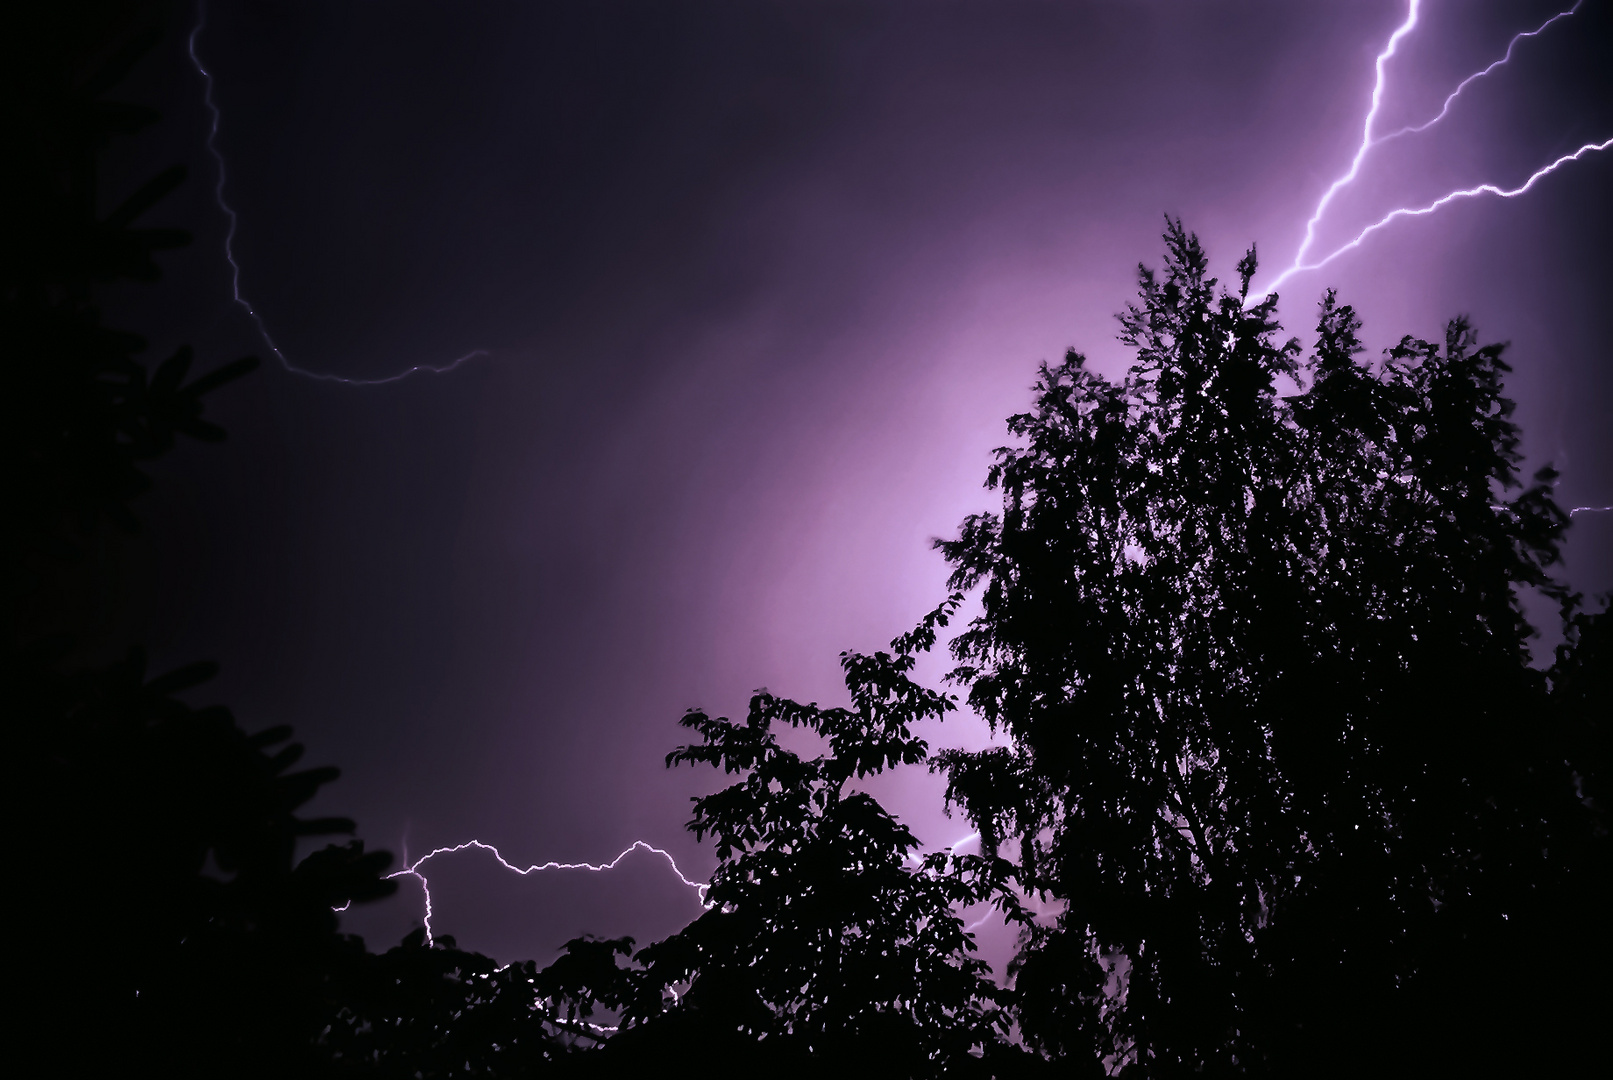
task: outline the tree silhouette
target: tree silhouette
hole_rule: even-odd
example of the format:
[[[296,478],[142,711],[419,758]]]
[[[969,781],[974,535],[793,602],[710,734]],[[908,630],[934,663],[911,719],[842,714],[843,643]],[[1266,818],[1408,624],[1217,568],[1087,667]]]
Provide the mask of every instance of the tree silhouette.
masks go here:
[[[729,1075],[761,1068],[800,1075],[836,1068],[906,1077],[1002,1074],[1027,1064],[1007,1039],[1009,994],[991,981],[957,912],[960,907],[989,901],[1011,920],[1027,919],[1010,889],[1011,867],[999,858],[940,852],[917,858],[913,834],[852,781],[926,757],[926,744],[910,730],[917,721],[940,718],[956,706],[949,696],[921,687],[909,678],[917,653],[928,649],[958,602],[954,597],[886,652],[841,655],[851,707],[825,708],[757,692],[743,725],[694,710],[682,720],[700,739],[671,753],[668,764],[709,764],[742,779],[696,801],[690,830],[715,837],[720,864],[711,881],[708,911],[680,933],[637,951],[627,968],[616,962],[631,951],[631,940],[569,942],[568,955],[545,974],[545,987],[575,1024],[600,1006],[619,1012],[621,1029],[592,1064],[627,1074],[676,1055]],[[810,759],[779,744],[779,725],[817,735],[824,751]]]
[[[170,451],[178,435],[216,442],[224,432],[202,418],[202,397],[255,367],[250,357],[189,380],[189,348],[148,370],[140,337],[104,325],[94,300],[102,285],[158,277],[154,253],[187,242],[183,231],[135,224],[184,178],[182,169],[165,170],[103,216],[96,159],[111,140],[152,122],[154,113],[105,98],[161,34],[161,5],[81,3],[27,6],[9,14],[5,41],[7,166],[0,274],[0,439],[5,488],[6,635],[0,673],[12,767],[10,800],[13,920],[22,944],[15,971],[36,1063],[49,1073],[156,1072],[171,1074],[282,1075],[314,1071],[323,1057],[316,1043],[364,950],[359,940],[339,935],[334,908],[387,895],[394,885],[380,877],[391,856],[333,843],[298,862],[295,847],[306,838],[351,833],[352,822],[296,814],[336,770],[292,771],[301,751],[284,726],[248,735],[223,708],[193,708],[178,697],[212,674],[204,664],[148,680],[139,650],[111,666],[86,666],[82,651],[116,592],[118,535],[137,527],[131,501],[149,485],[141,464]]]
[[[1048,1055],[1102,1060],[1133,1073],[1383,1071],[1506,1052],[1553,1056],[1519,1029],[1542,998],[1509,1007],[1508,952],[1527,942],[1534,957],[1571,864],[1577,881],[1605,881],[1606,850],[1575,787],[1602,775],[1605,723],[1552,706],[1550,689],[1578,678],[1593,620],[1550,677],[1531,666],[1520,589],[1535,589],[1571,609],[1577,601],[1550,573],[1567,518],[1550,497],[1550,468],[1522,487],[1501,346],[1479,346],[1465,321],[1452,321],[1441,345],[1405,338],[1375,367],[1360,363],[1359,319],[1330,292],[1322,302],[1314,351],[1279,337],[1275,296],[1250,303],[1253,250],[1238,264],[1239,293],[1218,292],[1198,240],[1170,221],[1163,274],[1141,268],[1139,301],[1121,315],[1122,339],[1138,359],[1118,383],[1090,371],[1078,352],[1041,371],[1033,410],[1008,421],[1019,444],[999,451],[987,483],[1003,492],[1003,512],[968,517],[957,539],[939,542],[960,589],[980,587],[984,612],[953,644],[972,707],[1013,736],[1013,748],[941,755],[955,799],[987,836],[1014,839],[1026,884],[1068,904],[1057,925],[1028,935],[1016,967],[1025,1039]],[[1584,674],[1576,702],[1606,694],[1605,655],[1598,674]],[[1514,1008],[1513,1024],[1474,1022]]]
[[[381,956],[367,955],[345,981],[340,1007],[319,1039],[319,1048],[336,1075],[413,1078],[484,1077],[524,1077],[555,1072],[578,1047],[575,1039],[566,1037],[571,1028],[587,1026],[555,1024],[551,982],[531,961],[502,965],[485,956],[458,950],[453,937],[441,936],[428,945],[423,927]]]

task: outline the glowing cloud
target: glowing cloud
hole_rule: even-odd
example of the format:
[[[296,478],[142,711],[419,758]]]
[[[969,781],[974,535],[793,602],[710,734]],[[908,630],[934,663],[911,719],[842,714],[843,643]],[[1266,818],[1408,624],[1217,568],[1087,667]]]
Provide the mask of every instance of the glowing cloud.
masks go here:
[[[1501,58],[1463,79],[1443,102],[1437,114],[1425,122],[1382,135],[1375,134],[1386,91],[1388,65],[1402,43],[1418,25],[1420,0],[1408,0],[1407,13],[1375,58],[1373,86],[1359,141],[1347,169],[1327,186],[1306,223],[1304,237],[1292,262],[1261,292],[1250,297],[1250,305],[1273,292],[1298,272],[1319,269],[1360,246],[1368,237],[1400,218],[1428,215],[1453,202],[1486,195],[1511,199],[1527,193],[1542,179],[1572,161],[1613,148],[1613,139],[1587,144],[1536,170],[1521,184],[1511,189],[1488,183],[1446,193],[1424,206],[1396,208],[1362,229],[1351,240],[1318,259],[1307,262],[1322,221],[1336,197],[1357,180],[1372,149],[1394,139],[1427,131],[1446,118],[1465,89],[1509,62],[1521,41],[1540,35],[1553,24],[1578,12],[1583,0],[1549,18],[1535,29],[1514,35]],[[357,379],[302,369],[292,364],[271,337],[261,316],[241,292],[242,269],[233,250],[239,217],[226,198],[226,163],[217,145],[222,115],[215,99],[215,79],[199,57],[197,43],[205,24],[205,4],[198,4],[198,21],[188,37],[188,56],[204,82],[204,99],[211,121],[205,144],[218,169],[213,196],[228,222],[223,251],[231,269],[233,300],[251,319],[270,350],[287,372],[308,378],[352,386],[379,386],[403,380],[418,373],[445,374],[488,352],[477,348],[443,365],[417,365],[383,378]],[[428,941],[433,940],[433,899],[426,867],[434,859],[472,850],[490,853],[502,868],[522,877],[555,871],[607,872],[616,869],[628,856],[640,851],[663,859],[676,879],[693,893],[701,907],[710,910],[709,884],[689,879],[668,851],[638,839],[606,863],[549,861],[523,867],[508,861],[494,845],[473,839],[463,843],[437,848],[388,876],[413,878],[421,884],[424,903],[423,923]],[[948,846],[949,854],[981,838],[973,831]],[[1572,507],[1570,515],[1613,511],[1613,506]],[[993,914],[989,912],[965,927],[971,931],[983,925]],[[603,1033],[613,1031],[611,1027],[588,1025]]]

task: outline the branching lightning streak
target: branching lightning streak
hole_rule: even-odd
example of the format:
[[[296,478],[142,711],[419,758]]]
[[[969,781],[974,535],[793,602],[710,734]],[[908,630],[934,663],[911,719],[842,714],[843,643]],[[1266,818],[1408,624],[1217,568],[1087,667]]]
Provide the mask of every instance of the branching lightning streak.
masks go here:
[[[471,850],[480,850],[491,854],[500,866],[520,876],[551,871],[578,870],[599,873],[616,869],[625,858],[637,851],[659,856],[664,860],[682,885],[693,891],[702,908],[709,911],[713,904],[706,898],[711,884],[691,880],[681,869],[670,852],[642,840],[636,840],[608,862],[598,863],[553,861],[521,867],[507,860],[494,845],[474,839],[463,843],[436,848],[399,870],[387,875],[388,880],[411,876],[421,883],[424,903],[423,924],[428,942],[435,941],[432,920],[435,913],[429,880],[421,868],[432,859]],[[948,852],[954,854],[965,845],[979,839],[979,832],[971,832],[948,846]],[[348,905],[333,910],[344,911]],[[919,862],[913,855],[908,857]]]
[[[473,358],[490,355],[483,349],[474,349],[444,365],[415,365],[394,375],[372,379],[352,378],[300,368],[291,363],[269,334],[265,322],[241,290],[241,268],[232,248],[238,229],[238,215],[225,197],[226,163],[217,145],[222,115],[214,96],[214,77],[198,56],[197,40],[205,24],[205,2],[199,2],[197,23],[188,37],[188,53],[193,65],[204,81],[204,102],[210,115],[210,126],[205,145],[216,166],[217,178],[214,187],[215,201],[228,222],[224,245],[225,257],[231,268],[233,300],[252,320],[265,344],[287,372],[314,380],[361,387],[380,386],[400,381],[417,373],[448,374]]]
[[[1563,155],[1532,173],[1524,183],[1508,190],[1488,183],[1447,193],[1425,206],[1414,208],[1397,208],[1363,229],[1351,240],[1315,263],[1292,268],[1277,279],[1266,292],[1274,291],[1286,277],[1297,271],[1316,269],[1326,265],[1345,253],[1358,247],[1370,235],[1402,217],[1426,216],[1452,202],[1488,194],[1504,198],[1514,198],[1527,192],[1540,180],[1570,162],[1577,161],[1588,154],[1605,151],[1613,147],[1613,137],[1598,143],[1588,143],[1571,153]]]
[[[1306,225],[1305,236],[1291,264],[1266,287],[1248,298],[1245,305],[1250,307],[1272,293],[1297,273],[1318,269],[1359,246],[1369,236],[1401,217],[1425,216],[1454,201],[1485,195],[1512,198],[1529,191],[1537,181],[1568,163],[1613,146],[1613,138],[1599,143],[1589,143],[1537,170],[1522,184],[1509,190],[1489,183],[1447,193],[1424,207],[1399,207],[1363,229],[1351,240],[1318,260],[1307,263],[1304,258],[1314,242],[1316,228],[1335,195],[1354,181],[1367,154],[1375,146],[1409,133],[1426,131],[1445,117],[1454,101],[1467,86],[1508,62],[1519,41],[1537,36],[1555,22],[1577,12],[1583,0],[1547,20],[1534,30],[1513,36],[1503,57],[1463,80],[1446,99],[1438,115],[1426,122],[1374,139],[1372,133],[1382,101],[1386,62],[1394,55],[1400,40],[1416,26],[1420,0],[1409,0],[1406,20],[1394,31],[1384,49],[1377,55],[1371,103],[1363,128],[1362,139],[1348,170],[1331,184],[1318,203]]]
[[[1552,16],[1533,31],[1521,32],[1512,38],[1503,56],[1481,70],[1467,77],[1446,98],[1438,114],[1423,124],[1404,127],[1375,141],[1374,146],[1408,134],[1423,132],[1440,122],[1448,113],[1453,103],[1470,84],[1487,76],[1510,61],[1514,50],[1520,41],[1537,36],[1554,23],[1575,14],[1582,5],[1584,0],[1576,0],[1573,6]]]
[[[475,839],[460,844],[437,848],[388,876],[388,880],[408,876],[420,881],[424,897],[424,926],[428,943],[434,940],[431,922],[434,912],[429,880],[420,868],[431,859],[472,849],[489,852],[502,867],[523,877],[536,873],[561,870],[578,870],[599,873],[615,869],[626,857],[638,850],[663,858],[682,885],[694,891],[701,906],[709,910],[711,905],[705,897],[711,885],[691,880],[683,873],[670,853],[643,840],[634,841],[609,862],[597,864],[582,862],[571,863],[555,861],[521,867],[508,861],[495,846]]]
[[[1399,43],[1417,24],[1419,0],[1409,0],[1407,19],[1394,31],[1385,47],[1378,55],[1375,62],[1375,82],[1371,97],[1371,105],[1364,122],[1361,142],[1346,173],[1335,180],[1325,192],[1307,223],[1305,237],[1295,257],[1296,265],[1300,263],[1314,240],[1316,228],[1334,196],[1356,179],[1362,164],[1373,144],[1372,132],[1382,100],[1386,77],[1386,63],[1395,53]]]
[[[1613,512],[1613,505],[1606,506],[1582,506],[1571,508],[1569,511],[1569,517],[1582,513]]]

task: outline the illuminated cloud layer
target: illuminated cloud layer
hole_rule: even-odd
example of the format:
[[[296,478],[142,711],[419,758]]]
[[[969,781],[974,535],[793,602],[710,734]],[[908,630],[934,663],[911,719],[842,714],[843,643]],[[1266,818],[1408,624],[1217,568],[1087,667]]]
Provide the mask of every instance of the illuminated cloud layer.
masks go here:
[[[202,587],[162,594],[156,619],[175,655],[221,655],[244,715],[289,719],[346,772],[340,796],[373,840],[422,835],[431,851],[397,873],[421,881],[426,921],[501,959],[540,954],[560,943],[531,929],[562,910],[543,890],[604,875],[686,914],[712,859],[679,829],[694,779],[661,767],[683,707],[734,711],[757,684],[806,700],[838,693],[837,651],[879,646],[934,603],[945,573],[926,543],[990,501],[978,487],[1005,416],[1022,408],[1035,362],[1074,344],[1110,372],[1124,362],[1108,317],[1126,301],[1136,260],[1156,261],[1160,212],[1180,214],[1227,266],[1252,238],[1296,257],[1259,275],[1261,294],[1286,285],[1284,322],[1301,332],[1311,315],[1294,277],[1323,265],[1367,316],[1369,334],[1435,333],[1443,318],[1470,309],[1486,337],[1509,338],[1530,451],[1561,466],[1577,529],[1594,540],[1607,517],[1606,358],[1583,296],[1596,295],[1606,214],[1585,192],[1605,180],[1609,130],[1592,88],[1544,86],[1541,62],[1605,38],[1606,7],[1406,5],[962,5],[922,17],[898,4],[830,10],[620,3],[465,9],[448,18],[434,7],[215,8],[176,42],[175,100],[210,185],[198,253],[231,315],[195,314],[216,352],[270,350],[288,374],[231,426],[240,477],[168,513],[202,518]],[[1397,191],[1378,167],[1439,138],[1478,141],[1499,94],[1527,98],[1559,129],[1489,147],[1449,191]],[[955,836],[931,777],[884,778],[877,793],[936,848]],[[379,945],[422,916],[411,891],[404,902],[343,915]],[[598,920],[636,926],[644,903],[594,883]],[[619,855],[602,862],[511,863],[499,851]],[[990,736],[965,716],[934,734],[935,744],[978,744]],[[1606,559],[1584,546],[1569,553],[1591,592]],[[307,381],[392,388],[381,394],[333,394]]]

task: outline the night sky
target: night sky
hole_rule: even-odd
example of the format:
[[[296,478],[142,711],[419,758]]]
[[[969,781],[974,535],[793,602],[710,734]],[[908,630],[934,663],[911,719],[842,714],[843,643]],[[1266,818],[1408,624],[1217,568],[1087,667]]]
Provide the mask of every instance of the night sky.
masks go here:
[[[1132,294],[1137,261],[1159,262],[1164,213],[1201,234],[1224,277],[1254,241],[1268,281],[1291,261],[1313,207],[1359,145],[1377,54],[1406,13],[1404,0],[1328,2],[586,3],[228,3],[211,7],[197,49],[214,76],[243,291],[293,365],[352,378],[377,378],[486,349],[453,372],[364,388],[309,380],[281,369],[232,293],[202,79],[186,54],[187,10],[125,92],[163,110],[158,129],[112,149],[105,175],[109,200],[179,159],[192,179],[154,215],[195,233],[158,286],[117,292],[107,314],[165,347],[188,340],[214,364],[252,352],[271,362],[208,406],[231,433],[223,449],[189,447],[160,464],[118,635],[148,641],[157,668],[209,657],[224,668],[202,699],[227,702],[249,730],[292,722],[314,762],[344,769],[314,810],[357,817],[365,841],[402,855],[479,837],[516,861],[607,860],[637,838],[663,846],[702,879],[715,857],[683,831],[690,799],[721,779],[662,765],[687,706],[741,714],[751,689],[838,703],[838,651],[881,647],[944,597],[946,568],[928,542],[993,501],[981,484],[1006,416],[1025,407],[1036,364],[1074,345],[1110,374],[1126,365],[1113,316]],[[1613,504],[1613,150],[1566,166],[1517,199],[1477,198],[1389,227],[1322,271],[1295,275],[1281,291],[1286,326],[1307,338],[1321,292],[1330,284],[1362,312],[1373,351],[1468,312],[1486,340],[1507,340],[1530,466],[1554,461],[1565,506]],[[1462,96],[1438,128],[1378,148],[1320,225],[1317,250],[1331,250],[1387,211],[1487,181],[1513,187],[1554,157],[1613,134],[1613,3],[1588,0]],[[699,911],[661,862],[633,855],[613,874],[512,878],[481,855],[432,863],[437,931],[501,959],[540,958],[577,932],[663,937]],[[1428,0],[1389,66],[1381,130],[1427,120],[1457,83],[1566,4]],[[938,779],[910,769],[875,788],[929,843],[948,843],[967,828],[941,816]],[[1613,513],[1576,516],[1566,573],[1586,593],[1613,589]],[[419,923],[421,891],[408,881],[393,900],[344,917],[378,949]],[[984,726],[963,716],[931,733],[933,745],[981,745]]]

